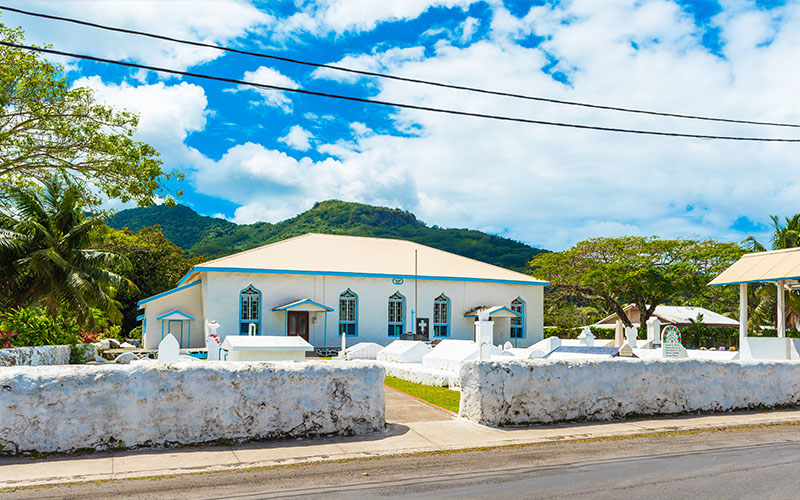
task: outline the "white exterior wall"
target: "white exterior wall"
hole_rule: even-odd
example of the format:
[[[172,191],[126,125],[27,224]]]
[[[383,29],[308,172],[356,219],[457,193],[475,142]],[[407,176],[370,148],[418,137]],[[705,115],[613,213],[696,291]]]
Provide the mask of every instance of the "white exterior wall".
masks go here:
[[[261,292],[261,333],[267,335],[285,335],[285,313],[271,311],[275,307],[308,297],[335,310],[327,314],[327,336],[325,332],[324,313],[310,313],[309,342],[316,347],[337,347],[342,344],[338,333],[338,296],[348,288],[358,295],[357,336],[348,337],[347,345],[359,342],[375,342],[384,346],[398,338],[387,336],[388,297],[398,290],[406,298],[405,317],[405,332],[412,331],[412,310],[414,306],[414,280],[407,279],[397,286],[388,278],[370,278],[310,275],[292,275],[251,273],[201,272],[204,319],[215,320],[221,325],[217,333],[222,341],[226,335],[239,334],[239,293],[251,284]],[[443,292],[450,300],[450,338],[472,340],[474,331],[473,318],[463,318],[465,311],[477,306],[508,305],[519,296],[525,301],[525,337],[516,341],[519,348],[530,345],[542,339],[543,317],[543,286],[437,280],[419,280],[417,301],[419,309],[418,317],[428,318],[431,329],[433,318],[433,300]],[[495,324],[495,345],[510,340],[510,319],[498,319]],[[158,300],[166,302],[183,291]],[[157,331],[160,339],[160,324]],[[195,328],[193,324],[193,345]]]
[[[156,318],[172,310],[179,310],[193,317],[196,321],[184,320],[184,337],[180,348],[205,348],[205,338],[202,301],[202,289],[205,285],[197,285],[153,300],[143,304],[146,324],[143,345],[144,349],[157,349],[162,339],[162,321],[157,321]],[[164,320],[164,335],[168,334],[168,326]],[[175,338],[180,342],[180,337]]]

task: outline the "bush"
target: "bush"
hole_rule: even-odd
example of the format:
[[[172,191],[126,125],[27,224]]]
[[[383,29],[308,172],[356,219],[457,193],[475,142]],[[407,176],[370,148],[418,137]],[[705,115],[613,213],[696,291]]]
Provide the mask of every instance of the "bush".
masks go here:
[[[96,349],[92,344],[78,344],[70,346],[70,355],[69,364],[84,364],[95,359]]]
[[[74,319],[66,319],[62,317],[53,317],[40,310],[29,308],[18,308],[9,310],[0,316],[0,328],[6,335],[13,334],[4,339],[8,347],[18,347],[52,345],[66,345],[77,344],[80,340],[80,331]]]
[[[133,339],[142,339],[143,329],[141,325],[139,325],[131,330],[128,335],[128,338]]]

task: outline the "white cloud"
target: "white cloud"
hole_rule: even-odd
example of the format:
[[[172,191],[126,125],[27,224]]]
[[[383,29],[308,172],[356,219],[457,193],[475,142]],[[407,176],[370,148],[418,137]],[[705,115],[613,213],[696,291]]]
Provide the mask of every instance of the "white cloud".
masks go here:
[[[73,82],[73,87],[87,87],[93,89],[97,101],[111,106],[118,110],[126,110],[139,114],[140,118],[135,138],[148,143],[157,149],[162,155],[165,167],[169,169],[179,166],[190,166],[201,155],[194,149],[186,146],[185,141],[191,133],[203,130],[206,124],[207,98],[202,87],[184,82],[172,86],[161,83],[149,85],[138,85],[106,83],[97,76],[79,78]]]
[[[305,151],[309,150],[311,146],[310,141],[313,137],[313,134],[298,125],[296,125],[291,127],[287,135],[277,139],[281,142],[298,151]]]
[[[424,59],[425,49],[420,46],[415,47],[393,48],[380,52],[376,49],[370,54],[348,55],[332,65],[362,71],[384,73],[390,68],[397,68],[410,61],[420,61]],[[349,83],[353,83],[365,77],[355,73],[351,73],[325,68],[319,68],[312,73],[313,78],[325,79]]]
[[[392,1],[357,0],[297,0],[299,11],[287,19],[283,19],[272,28],[274,37],[278,39],[296,38],[306,34],[321,36],[331,33],[340,34],[372,31],[379,23],[403,20],[415,19],[431,7],[456,7],[465,8],[478,0],[414,0]]]
[[[216,44],[229,44],[260,26],[273,23],[273,18],[243,0],[191,2],[186,1],[168,2],[149,0],[108,0],[102,1],[76,0],[65,2],[56,2],[41,0],[9,0],[9,5],[23,9],[85,20],[96,23]],[[144,38],[138,36],[111,32],[55,21],[32,18],[9,12],[3,12],[3,23],[9,25],[21,25],[25,27],[27,41],[38,43],[52,43],[56,49],[115,59],[125,59],[155,65],[183,69],[218,58],[224,53],[213,49],[194,47]]]
[[[403,110],[393,116],[400,131],[416,124],[422,132],[412,137],[376,133],[354,123],[355,140],[317,145],[317,150],[337,157],[326,162],[298,161],[262,150],[250,153],[262,161],[259,176],[281,164],[280,175],[271,176],[277,188],[248,195],[241,217],[256,217],[253,207],[267,199],[290,215],[306,208],[315,200],[334,197],[403,207],[415,211],[422,219],[438,225],[480,228],[557,250],[587,237],[627,234],[657,234],[667,237],[699,235],[740,241],[746,235],[729,228],[740,216],[763,222],[770,213],[794,213],[799,189],[797,145],[672,139],[497,122]],[[535,7],[523,18],[518,20],[496,5],[490,38],[462,48],[441,42],[432,57],[390,58],[387,51],[347,56],[343,62],[395,73],[531,95],[705,115],[800,122],[795,82],[800,81],[800,69],[787,64],[800,44],[800,6],[795,2],[766,14],[748,7],[717,16],[725,58],[720,58],[701,45],[702,34],[691,18],[673,2],[654,0],[640,2],[577,0],[558,6]],[[701,133],[797,137],[792,131],[687,121],[597,111],[380,81],[378,99],[555,121]],[[571,82],[566,86],[541,71],[552,57],[558,61],[554,69],[565,73]],[[513,42],[526,32],[546,37],[537,48],[522,48]],[[317,77],[333,78],[333,74],[318,72]]]
[[[333,198],[392,206],[416,205],[416,185],[406,169],[397,167],[387,157],[355,158],[345,163],[332,159],[315,162],[308,158],[297,160],[279,151],[268,149],[259,144],[245,143],[229,149],[218,162],[206,161],[195,175],[196,189],[202,193],[234,201],[242,205],[236,212],[234,220],[240,223],[263,221],[275,222],[294,215],[311,207],[315,201]],[[380,169],[372,168],[378,160],[385,166]]]
[[[257,70],[244,72],[244,81],[287,88],[298,88],[299,84],[290,78],[284,75],[278,71],[265,66],[261,66]],[[292,110],[291,99],[282,91],[246,86],[240,86],[236,89],[230,91],[255,91],[264,98],[259,103],[278,108],[287,113]]]

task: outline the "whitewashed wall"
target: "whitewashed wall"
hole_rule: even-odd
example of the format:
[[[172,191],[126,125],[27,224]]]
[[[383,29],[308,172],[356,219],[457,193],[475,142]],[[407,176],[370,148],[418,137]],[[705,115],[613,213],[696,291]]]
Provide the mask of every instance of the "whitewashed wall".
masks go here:
[[[58,346],[54,345],[30,347],[24,347],[4,349],[0,349],[0,367],[16,366],[69,365],[70,355],[70,346],[62,345]]]
[[[721,411],[800,404],[800,362],[779,361],[641,360],[614,359],[600,360],[481,362],[467,362],[461,372],[461,416],[482,424],[500,426],[578,420],[607,420],[633,415],[653,415],[703,411]]]
[[[157,349],[162,339],[162,321],[157,321],[156,318],[172,310],[177,309],[195,318],[195,321],[184,321],[184,336],[181,348],[193,347],[198,348],[205,347],[204,321],[202,320],[203,306],[201,284],[153,300],[144,304],[144,309],[146,328],[143,345],[145,349]],[[167,334],[167,325],[164,323],[164,334]]]
[[[140,363],[129,365],[97,366],[11,367],[0,370],[0,444],[6,452],[67,452],[84,448],[105,449],[115,447],[157,446],[209,442],[215,440],[259,440],[320,435],[344,435],[361,434],[383,430],[385,425],[383,387],[384,369],[372,362],[349,362],[257,363],[212,362],[185,364]]]
[[[337,347],[341,342],[338,333],[338,299],[340,294],[349,288],[358,295],[358,336],[348,338],[348,345],[360,342],[375,342],[385,346],[397,338],[387,336],[387,300],[397,290],[406,297],[406,331],[412,331],[411,312],[414,307],[414,281],[406,279],[402,285],[395,285],[390,278],[368,278],[211,272],[202,274],[203,288],[203,313],[207,319],[217,321],[221,326],[218,332],[222,340],[226,335],[239,333],[239,292],[251,284],[262,292],[262,333],[268,335],[285,335],[285,317],[283,312],[272,312],[273,308],[300,299],[310,298],[335,310],[327,314],[327,336],[325,333],[323,313],[311,313],[309,333],[311,343],[317,347]],[[475,306],[508,305],[519,296],[526,302],[525,338],[518,341],[520,348],[530,345],[542,339],[543,321],[543,287],[539,286],[470,282],[419,280],[417,301],[419,312],[416,316],[429,319],[432,327],[433,311],[433,300],[443,292],[451,301],[451,339],[473,339],[473,320],[462,315]],[[495,328],[495,343],[501,343],[510,339],[510,324],[508,319],[497,321]]]

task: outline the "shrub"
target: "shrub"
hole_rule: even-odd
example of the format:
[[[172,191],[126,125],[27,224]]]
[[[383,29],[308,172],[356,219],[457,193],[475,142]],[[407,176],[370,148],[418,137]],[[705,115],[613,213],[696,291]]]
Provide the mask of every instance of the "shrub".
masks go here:
[[[131,330],[128,335],[128,338],[135,339],[142,339],[143,329],[141,325],[139,325]]]
[[[53,317],[40,310],[29,308],[18,308],[9,310],[0,316],[0,330],[6,332],[4,347],[18,347],[52,345],[69,345],[79,343],[79,329],[74,319],[68,319],[61,317]]]

